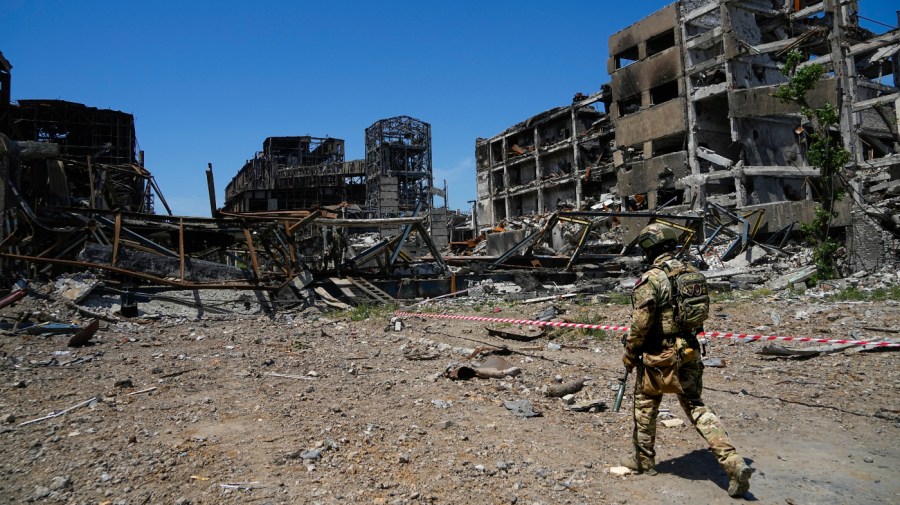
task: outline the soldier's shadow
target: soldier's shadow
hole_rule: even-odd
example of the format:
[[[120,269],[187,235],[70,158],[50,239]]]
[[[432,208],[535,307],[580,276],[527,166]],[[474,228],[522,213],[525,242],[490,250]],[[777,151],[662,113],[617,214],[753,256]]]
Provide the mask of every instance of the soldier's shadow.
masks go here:
[[[656,468],[658,472],[672,475],[689,480],[709,480],[725,491],[727,491],[729,481],[728,477],[722,469],[711,452],[704,449],[698,449],[684,455],[668,460],[656,463]],[[748,501],[757,501],[749,491],[743,498]],[[752,460],[746,459],[748,465],[752,464]]]

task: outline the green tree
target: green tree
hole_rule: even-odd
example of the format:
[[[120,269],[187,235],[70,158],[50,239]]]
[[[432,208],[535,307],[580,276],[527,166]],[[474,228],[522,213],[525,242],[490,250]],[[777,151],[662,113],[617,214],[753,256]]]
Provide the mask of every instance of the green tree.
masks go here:
[[[840,245],[831,226],[836,216],[835,205],[846,193],[841,177],[841,171],[850,158],[850,153],[831,136],[831,129],[840,122],[840,112],[830,103],[814,108],[808,103],[807,93],[815,87],[825,73],[824,65],[814,64],[798,67],[805,57],[796,49],[788,54],[782,71],[790,80],[776,90],[775,96],[785,102],[797,104],[800,108],[800,113],[809,120],[811,127],[807,157],[810,164],[820,170],[820,177],[810,182],[818,203],[813,220],[800,226],[814,250],[814,261],[818,269],[817,279],[837,278],[838,272],[835,255]]]

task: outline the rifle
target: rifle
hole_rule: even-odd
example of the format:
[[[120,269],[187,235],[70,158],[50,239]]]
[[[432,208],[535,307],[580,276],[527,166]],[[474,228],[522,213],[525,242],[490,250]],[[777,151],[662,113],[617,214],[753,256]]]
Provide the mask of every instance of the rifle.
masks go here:
[[[627,380],[630,370],[626,368],[625,373],[623,377],[619,379],[619,387],[615,399],[613,411],[618,413],[625,393],[625,388]]]

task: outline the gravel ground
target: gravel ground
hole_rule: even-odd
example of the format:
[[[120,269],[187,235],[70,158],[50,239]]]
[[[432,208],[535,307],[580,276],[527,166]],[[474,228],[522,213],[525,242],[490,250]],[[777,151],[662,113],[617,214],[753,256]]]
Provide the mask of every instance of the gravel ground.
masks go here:
[[[272,317],[210,314],[201,320],[167,317],[102,324],[90,347],[67,348],[67,337],[0,333],[0,503],[152,504],[247,503],[728,503],[727,479],[690,425],[658,428],[658,476],[614,476],[608,470],[631,452],[630,390],[621,413],[611,412],[617,378],[621,373],[619,335],[558,331],[527,344],[489,336],[483,323],[412,317],[396,332],[386,311],[361,321],[314,309]],[[898,447],[894,445],[900,426],[898,353],[842,351],[798,361],[758,355],[763,344],[713,340],[708,356],[725,359],[726,368],[706,368],[704,398],[722,419],[739,451],[757,468],[747,499],[768,503],[899,503]],[[900,306],[896,301],[833,303],[806,296],[772,296],[716,303],[707,329],[835,338],[897,337],[866,328],[900,328]],[[470,359],[472,351],[487,344],[507,346],[515,352],[502,357],[521,374],[500,379],[449,380],[441,375],[451,364],[481,362],[487,354]],[[426,305],[430,312],[531,318],[550,305],[458,301]],[[594,301],[555,303],[568,320],[627,324],[631,307]],[[545,387],[587,379],[574,401],[599,403],[593,412],[570,411],[563,400],[544,395]],[[81,317],[58,302],[30,297],[0,312],[8,321],[22,310],[45,310],[71,321]],[[528,400],[540,417],[519,418],[503,406],[512,400]],[[662,401],[672,418],[687,421],[674,396]],[[71,411],[29,424],[21,424],[75,406]]]

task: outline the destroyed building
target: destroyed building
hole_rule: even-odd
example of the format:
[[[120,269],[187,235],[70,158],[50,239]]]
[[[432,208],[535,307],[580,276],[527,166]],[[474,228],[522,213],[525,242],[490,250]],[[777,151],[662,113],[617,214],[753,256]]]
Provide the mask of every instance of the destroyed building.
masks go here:
[[[16,159],[18,168],[4,173],[4,185],[8,180],[24,192],[24,196],[39,205],[69,207],[81,198],[96,208],[107,209],[116,208],[133,212],[154,212],[156,187],[152,177],[143,167],[143,155],[137,144],[133,115],[124,112],[97,108],[62,100],[22,100],[10,103],[11,65],[0,53],[0,134],[6,137],[4,153]]]
[[[103,291],[129,297],[139,283],[148,289],[172,290],[180,296],[197,289],[247,290],[256,295],[233,295],[246,303],[266,292],[283,303],[308,303],[315,297],[330,297],[320,283],[354,303],[391,301],[392,297],[364,279],[351,279],[347,274],[381,276],[396,292],[398,275],[443,276],[448,272],[430,232],[447,241],[447,213],[433,209],[433,194],[443,194],[432,187],[430,125],[407,116],[379,121],[369,129],[366,160],[344,161],[344,140],[306,136],[266,138],[262,151],[247,162],[227,187],[225,207],[216,208],[211,166],[207,173],[212,218],[173,216],[151,173],[144,167],[131,114],[60,100],[10,100],[11,64],[0,54],[0,218],[0,277],[6,285],[16,279],[53,276],[86,270],[105,271]],[[417,294],[418,286],[404,285],[406,293]],[[157,214],[154,205],[158,200],[167,214]],[[431,221],[437,213],[442,221],[436,225]]]
[[[267,137],[261,150],[241,168],[226,188],[224,209],[233,212],[248,212],[274,210],[305,209],[338,204],[342,202],[361,204],[365,199],[365,174],[363,164],[357,161],[344,162],[344,140],[333,138],[319,138],[307,136]]]
[[[434,208],[434,194],[444,195],[445,191],[434,187],[432,167],[431,125],[406,115],[377,121],[365,130],[365,159],[345,161],[344,139],[305,136],[269,137],[264,141],[262,150],[244,164],[226,188],[225,210],[231,212],[250,212],[312,209],[336,206],[352,207],[358,215],[378,219],[419,215],[428,216],[432,236],[439,248],[445,246],[449,240],[446,206]],[[389,227],[382,231],[386,234],[399,233],[399,228]]]
[[[373,217],[385,218],[415,215],[429,215],[432,237],[438,247],[446,246],[449,241],[448,217],[446,204],[442,207],[434,207],[434,194],[440,194],[446,200],[446,187],[442,190],[435,188],[432,168],[431,125],[409,116],[399,116],[378,121],[365,130],[365,157],[367,184],[366,207]]]
[[[741,225],[763,234],[786,230],[812,218],[817,199],[807,181],[820,173],[806,159],[808,129],[797,106],[784,104],[772,95],[788,79],[781,71],[787,52],[797,49],[809,59],[800,65],[821,63],[828,73],[810,94],[813,106],[829,101],[841,111],[840,129],[832,133],[852,155],[846,170],[853,197],[841,201],[836,225],[848,228],[847,243],[855,268],[876,268],[885,256],[897,255],[897,189],[900,184],[900,144],[898,134],[898,73],[900,69],[900,31],[894,29],[879,35],[859,26],[858,2],[814,1],[758,1],[684,0],[668,6],[610,36],[608,64],[610,96],[607,119],[614,138],[613,147],[603,146],[613,159],[600,157],[599,163],[577,158],[583,130],[578,129],[579,104],[544,112],[490,139],[476,140],[479,226],[490,226],[518,216],[553,211],[559,201],[580,208],[613,192],[621,199],[621,210],[705,211],[710,205],[735,211],[734,218],[741,221],[753,213],[759,221]],[[552,143],[538,125],[569,110],[573,126],[563,137],[572,167],[571,183],[562,183],[550,173],[542,151]],[[629,238],[642,225],[627,227]]]
[[[476,140],[477,188],[479,198],[477,210],[479,225],[490,225],[511,217],[582,207],[585,198],[594,195],[599,196],[615,184],[615,174],[612,169],[613,135],[608,116],[597,107],[604,99],[609,100],[609,89],[600,92],[588,97],[577,95],[570,106],[559,107],[546,111],[518,124],[491,138]]]
[[[115,227],[115,214],[154,214],[157,199],[170,212],[151,173],[143,165],[143,153],[138,149],[133,116],[124,112],[98,108],[61,100],[22,100],[10,103],[11,65],[0,53],[0,85],[2,89],[0,104],[0,211],[3,219],[0,228],[0,274],[6,274],[10,264],[18,259],[34,258],[38,261],[70,261],[90,240],[109,245]],[[32,271],[48,271],[46,265]]]

